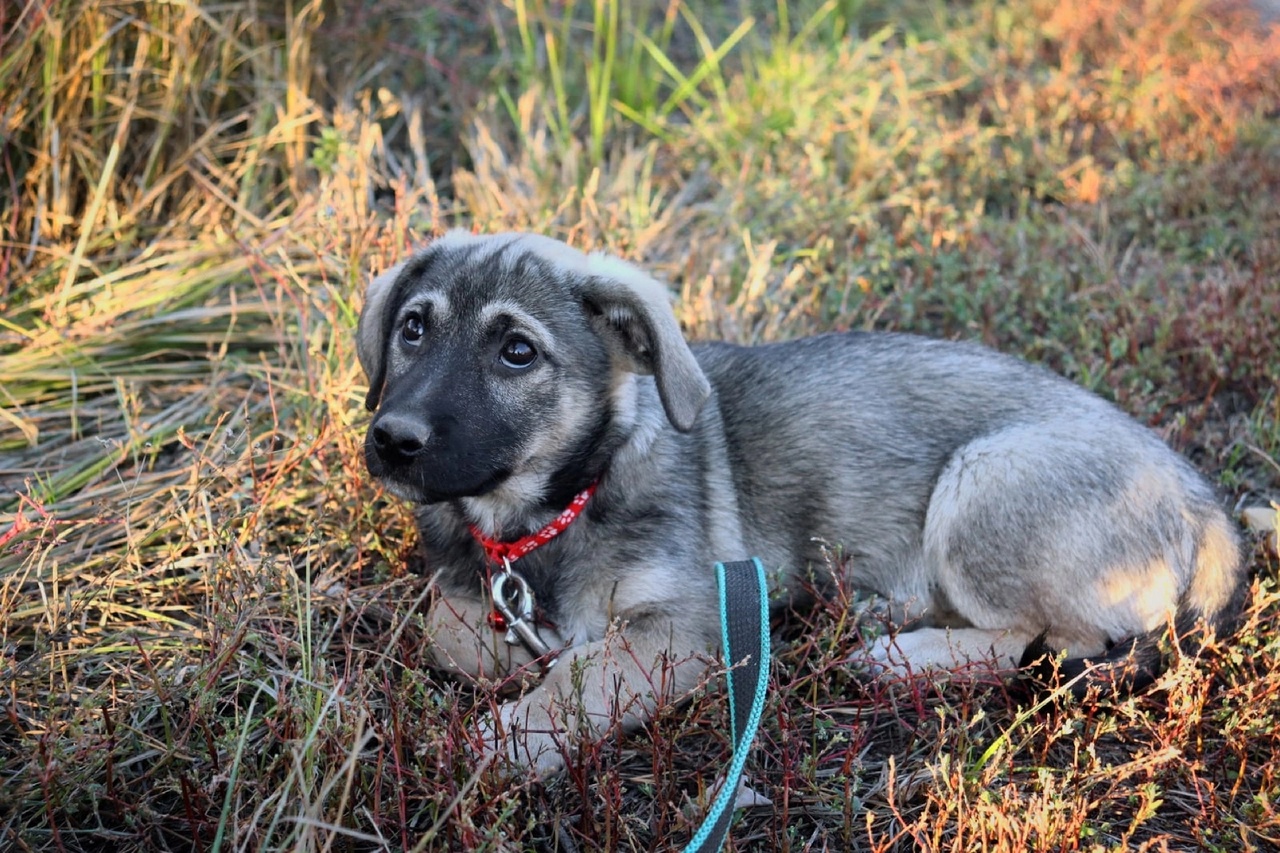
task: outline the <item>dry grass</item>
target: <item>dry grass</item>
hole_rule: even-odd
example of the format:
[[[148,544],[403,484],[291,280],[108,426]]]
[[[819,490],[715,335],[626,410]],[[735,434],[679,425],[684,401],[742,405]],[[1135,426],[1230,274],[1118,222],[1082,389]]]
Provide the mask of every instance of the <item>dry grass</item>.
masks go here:
[[[361,464],[362,382],[350,337],[364,280],[447,224],[530,228],[641,260],[674,282],[690,332],[753,342],[838,327],[902,328],[979,340],[1047,363],[1147,420],[1219,482],[1232,507],[1280,500],[1280,30],[1260,30],[1244,8],[1171,0],[939,3],[549,4],[386,3],[158,4],[31,0],[0,7],[0,737],[0,847],[22,850],[658,849],[688,841],[728,747],[725,713],[715,693],[666,711],[646,733],[590,746],[562,777],[545,784],[513,782],[470,761],[471,715],[492,697],[425,670],[417,610],[429,591],[415,569],[408,508],[382,495]],[[782,626],[766,723],[748,774],[773,806],[744,812],[733,832],[733,849],[1262,850],[1280,844],[1280,598],[1275,547],[1254,536],[1254,592],[1239,636],[1174,663],[1155,689],[1136,697],[1038,703],[999,684],[868,687],[840,662],[859,645],[838,600]]]

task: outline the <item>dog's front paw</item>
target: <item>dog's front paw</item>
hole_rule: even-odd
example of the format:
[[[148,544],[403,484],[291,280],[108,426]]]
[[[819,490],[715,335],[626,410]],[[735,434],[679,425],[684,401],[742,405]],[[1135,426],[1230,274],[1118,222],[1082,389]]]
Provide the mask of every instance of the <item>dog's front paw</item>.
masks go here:
[[[479,756],[483,762],[498,762],[523,775],[531,775],[544,779],[561,771],[565,765],[564,738],[546,710],[522,700],[501,704],[496,714],[486,713],[476,721],[480,739]]]

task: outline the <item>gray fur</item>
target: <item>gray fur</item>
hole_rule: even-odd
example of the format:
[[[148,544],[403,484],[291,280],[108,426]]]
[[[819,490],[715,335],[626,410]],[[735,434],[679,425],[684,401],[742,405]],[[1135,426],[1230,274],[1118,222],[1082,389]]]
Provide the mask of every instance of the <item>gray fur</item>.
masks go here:
[[[597,476],[600,484],[584,515],[562,535],[517,563],[555,627],[544,632],[566,652],[544,681],[492,721],[495,748],[511,725],[516,760],[544,772],[559,766],[563,732],[642,722],[657,704],[699,684],[719,637],[713,563],[759,556],[777,579],[779,604],[793,596],[830,546],[841,547],[852,587],[881,596],[904,630],[878,640],[867,652],[873,667],[901,671],[982,661],[1010,669],[1035,639],[1082,658],[1188,618],[1225,619],[1244,581],[1236,531],[1202,476],[1146,429],[1104,401],[1048,371],[974,345],[879,333],[834,334],[758,347],[684,344],[662,287],[631,265],[532,235],[473,236],[452,232],[370,285],[357,345],[378,407],[365,448],[370,467],[397,494],[417,503],[422,542],[444,596],[431,615],[436,663],[475,675],[500,677],[530,662],[485,624],[484,559],[467,526],[510,540],[543,526]],[[497,349],[513,332],[534,341],[540,357],[527,371],[498,366]],[[430,315],[424,343],[407,346],[399,335],[409,311]],[[415,455],[384,451],[393,432]]]

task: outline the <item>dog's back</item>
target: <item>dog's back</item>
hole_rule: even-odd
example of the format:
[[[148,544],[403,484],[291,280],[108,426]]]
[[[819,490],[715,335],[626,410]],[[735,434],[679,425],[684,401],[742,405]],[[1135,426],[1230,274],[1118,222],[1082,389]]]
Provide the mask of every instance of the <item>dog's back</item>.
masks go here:
[[[1243,583],[1243,566],[1236,534],[1205,479],[1153,434],[1110,404],[1042,368],[975,346],[895,334],[848,333],[752,348],[711,344],[694,349],[715,391],[744,529],[757,537],[747,545],[773,564],[799,571],[822,558],[822,545],[841,547],[851,583],[899,604],[895,618],[918,619],[927,626],[1004,632],[1006,655],[1017,658],[1036,636],[1046,635],[1050,645],[1077,655],[1101,655],[1122,641],[1162,629],[1174,613],[1186,629],[1198,616],[1215,625],[1229,616]]]

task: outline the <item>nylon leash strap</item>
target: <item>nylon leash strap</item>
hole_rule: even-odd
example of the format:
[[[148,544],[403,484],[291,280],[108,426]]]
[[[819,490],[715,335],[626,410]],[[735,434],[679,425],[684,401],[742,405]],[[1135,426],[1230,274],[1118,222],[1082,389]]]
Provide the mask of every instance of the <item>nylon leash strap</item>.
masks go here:
[[[769,674],[769,634],[767,585],[764,568],[758,557],[750,560],[716,564],[715,569],[719,596],[723,652],[726,665],[733,749],[729,770],[701,827],[685,849],[685,853],[713,853],[720,850],[727,836],[744,767],[763,714]]]

